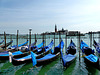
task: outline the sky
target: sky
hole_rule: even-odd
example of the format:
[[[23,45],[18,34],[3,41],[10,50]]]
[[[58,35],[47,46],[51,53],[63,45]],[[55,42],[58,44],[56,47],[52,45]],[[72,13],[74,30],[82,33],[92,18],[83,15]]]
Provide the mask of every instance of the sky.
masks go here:
[[[79,31],[83,33],[85,33],[91,31],[100,31],[100,0],[0,0],[0,34],[3,34],[5,30],[6,33],[15,34],[17,33],[17,30],[19,30],[19,33],[22,34],[27,34],[29,33],[29,29],[32,29],[32,32],[33,34],[47,32],[53,32],[55,29],[55,24],[57,25],[57,29],[60,30],[63,28],[68,30],[71,31]]]

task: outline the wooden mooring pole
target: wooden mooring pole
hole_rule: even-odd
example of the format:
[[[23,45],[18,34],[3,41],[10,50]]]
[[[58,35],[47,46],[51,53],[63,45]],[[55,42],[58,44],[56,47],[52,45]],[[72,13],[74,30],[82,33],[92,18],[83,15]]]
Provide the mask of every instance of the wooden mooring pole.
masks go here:
[[[29,50],[31,50],[31,33],[32,29],[29,29]]]
[[[28,40],[28,33],[26,36],[27,42]],[[27,44],[28,46],[28,43]]]
[[[55,32],[54,34],[54,49],[55,47]]]
[[[100,30],[99,33],[99,39],[98,37],[99,40],[99,44],[100,42]],[[99,70],[100,68],[100,57],[99,59]],[[99,55],[98,54],[98,56],[99,56]]]
[[[45,35],[45,47],[46,45],[46,33]]]
[[[11,34],[10,39],[12,41],[12,36]],[[12,42],[11,44],[12,47]]]
[[[16,36],[17,40],[16,38],[17,44],[17,51],[18,49],[18,36],[19,30],[17,30],[17,38]]]
[[[90,46],[92,49],[92,30],[90,33]]]
[[[35,33],[35,42],[37,42],[37,38]],[[36,46],[36,43],[35,44]]]
[[[60,49],[61,51],[61,36],[59,31],[59,39]],[[60,62],[61,60],[61,55],[60,57]]]
[[[43,35],[43,55],[45,51],[44,46],[44,41],[45,43],[44,38],[44,32]]]
[[[68,34],[66,32],[65,41],[65,52],[67,49],[67,36]]]
[[[43,49],[44,47],[44,32],[43,34]]]
[[[100,42],[100,30],[99,32],[99,44]]]
[[[78,43],[79,47],[79,49],[78,47],[79,51],[79,63],[80,61],[80,31],[78,35],[79,37],[79,45]]]
[[[6,46],[6,34],[4,30],[4,34],[5,44],[5,51],[7,49]]]
[[[59,31],[59,44],[61,41],[61,36]]]
[[[37,39],[36,38],[36,33],[35,36],[35,43]]]
[[[93,42],[94,40],[94,32],[92,32],[93,34]]]

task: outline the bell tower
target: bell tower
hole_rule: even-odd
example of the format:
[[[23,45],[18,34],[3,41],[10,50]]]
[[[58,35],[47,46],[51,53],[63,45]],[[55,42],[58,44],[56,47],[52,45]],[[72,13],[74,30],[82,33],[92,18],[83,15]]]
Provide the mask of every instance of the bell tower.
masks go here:
[[[55,32],[57,32],[57,27],[55,23]]]

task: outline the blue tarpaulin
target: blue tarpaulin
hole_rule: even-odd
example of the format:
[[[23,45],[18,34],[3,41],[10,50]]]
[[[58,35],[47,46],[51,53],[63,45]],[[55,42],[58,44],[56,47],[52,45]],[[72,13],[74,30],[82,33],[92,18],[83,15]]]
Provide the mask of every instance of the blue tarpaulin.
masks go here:
[[[37,63],[36,58],[33,52],[31,50],[31,54],[33,66],[35,66]]]
[[[81,45],[80,48],[82,49],[84,47],[89,47],[85,42],[81,41]]]
[[[28,41],[24,43],[19,45],[18,46],[19,47],[20,47],[28,43]],[[17,48],[17,46],[18,45],[14,45],[10,47],[9,48],[15,49],[13,48]]]
[[[12,55],[15,55],[24,54],[20,51],[16,51],[18,52],[13,52]],[[9,56],[9,54],[3,54],[1,55],[0,56]]]
[[[97,62],[98,61],[98,57],[92,54],[89,55],[84,57],[86,58],[92,62]]]

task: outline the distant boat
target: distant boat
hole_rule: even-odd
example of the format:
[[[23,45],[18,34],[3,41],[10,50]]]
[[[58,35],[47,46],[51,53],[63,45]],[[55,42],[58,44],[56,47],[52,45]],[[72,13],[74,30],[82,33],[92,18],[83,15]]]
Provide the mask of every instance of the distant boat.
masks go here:
[[[1,44],[5,41],[4,40],[0,42],[0,44]]]
[[[11,43],[12,45],[13,40],[9,41],[11,42],[6,43],[6,47],[5,44],[1,45],[0,47],[4,49],[5,48],[9,46]]]
[[[93,45],[100,56],[100,44],[98,43],[94,40],[94,44]]]
[[[89,47],[86,43],[81,40],[81,45],[80,46],[84,57],[85,61],[87,64],[95,67],[100,70],[99,58],[95,55],[94,54],[94,50],[90,48]]]
[[[12,57],[12,63],[13,65],[18,66],[18,65],[24,64],[24,63],[31,63],[32,62],[31,54],[27,55],[28,56],[22,57],[22,58],[15,58],[15,56]],[[44,56],[44,54],[47,54],[51,49],[53,45],[53,40],[50,43],[49,45],[46,46],[44,46],[44,51],[42,50],[43,48],[39,49],[38,51],[41,52],[41,54],[36,54],[36,53],[34,53],[36,57],[36,59],[40,58]],[[41,51],[42,51],[42,52]]]
[[[75,56],[76,52],[76,46],[72,40],[71,40],[70,44],[67,49],[66,51],[66,55],[63,55],[62,50],[61,52],[61,56],[63,64],[63,66],[67,68],[76,58],[76,54]]]

